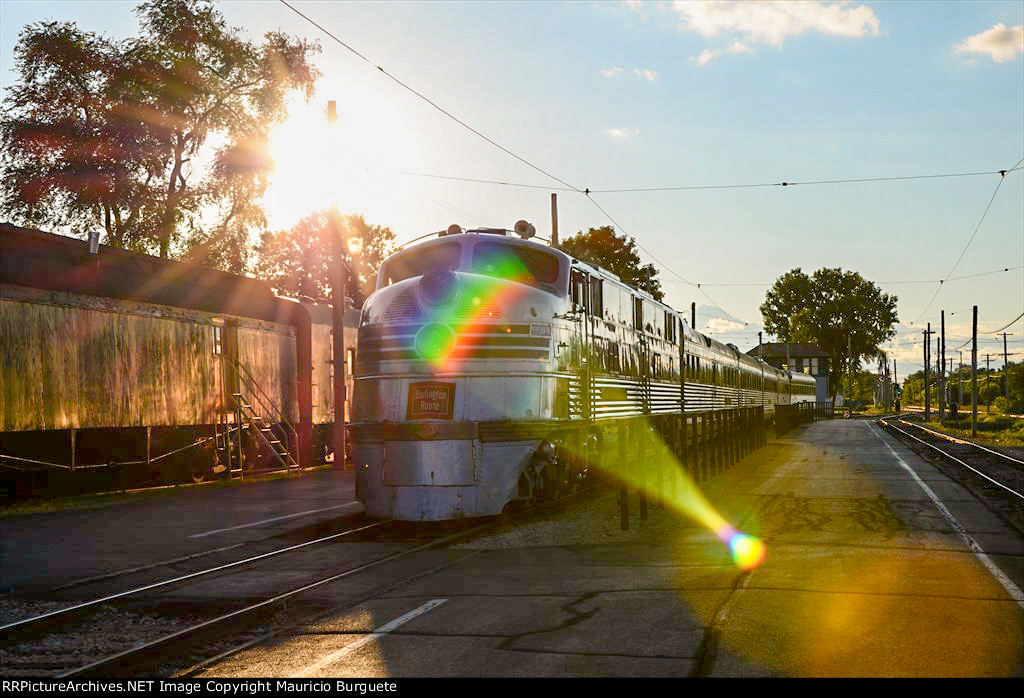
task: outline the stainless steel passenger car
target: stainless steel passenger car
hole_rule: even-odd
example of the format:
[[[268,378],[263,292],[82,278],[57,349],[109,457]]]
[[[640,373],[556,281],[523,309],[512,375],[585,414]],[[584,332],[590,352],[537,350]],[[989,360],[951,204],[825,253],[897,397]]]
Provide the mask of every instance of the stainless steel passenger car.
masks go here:
[[[379,271],[376,290],[364,303],[360,320],[352,432],[358,496],[371,516],[417,521],[495,515],[512,501],[546,495],[585,476],[590,455],[600,448],[606,428],[619,420],[640,416],[763,405],[769,416],[777,404],[814,400],[814,379],[782,371],[692,330],[677,312],[607,271],[530,240],[532,226],[520,221],[515,232],[489,229],[463,231],[454,227],[434,239],[401,251],[386,260]]]

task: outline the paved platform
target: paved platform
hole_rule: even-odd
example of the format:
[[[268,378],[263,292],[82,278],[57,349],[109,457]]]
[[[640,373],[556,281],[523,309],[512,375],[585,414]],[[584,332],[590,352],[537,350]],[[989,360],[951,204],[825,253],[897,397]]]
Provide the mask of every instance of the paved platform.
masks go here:
[[[735,567],[718,538],[682,519],[672,508],[652,509],[648,521],[639,522],[635,507],[628,541],[569,545],[553,529],[548,544],[523,546],[513,535],[496,536],[454,550],[430,552],[437,571],[420,576],[350,610],[304,628],[301,633],[249,649],[207,672],[211,676],[409,677],[414,676],[700,676],[711,677],[782,676],[799,677],[894,676],[927,677],[1024,676],[1023,541],[967,493],[868,421],[832,420],[801,427],[702,485],[707,498],[728,520],[764,539],[768,550],[762,565],[747,573]],[[925,490],[938,498],[948,517]]]
[[[84,508],[57,512],[0,517],[0,593],[44,591],[78,580],[258,541],[288,530],[364,511],[354,499],[354,472],[331,469],[298,474],[276,479],[148,491],[117,497],[113,503],[93,508],[88,506],[95,498],[80,498]]]

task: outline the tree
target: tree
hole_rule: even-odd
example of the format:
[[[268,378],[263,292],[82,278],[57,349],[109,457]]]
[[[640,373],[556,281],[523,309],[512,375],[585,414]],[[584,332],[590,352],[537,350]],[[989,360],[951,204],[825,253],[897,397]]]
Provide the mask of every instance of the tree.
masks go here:
[[[833,371],[847,374],[865,358],[871,359],[885,356],[879,345],[896,335],[895,324],[898,319],[896,309],[897,297],[884,293],[873,283],[862,278],[858,273],[837,268],[821,268],[810,278],[798,268],[780,277],[766,294],[765,301],[760,307],[766,332],[777,336],[781,342],[807,341],[816,343],[831,355]],[[834,396],[837,391],[839,380],[832,380],[830,389]]]
[[[657,276],[659,271],[651,264],[642,266],[635,241],[625,235],[618,237],[612,226],[603,226],[599,228],[591,228],[585,233],[581,231],[560,243],[559,248],[571,255],[585,262],[602,267],[618,275],[623,282],[650,293],[659,302],[664,296]]]
[[[331,290],[331,229],[329,217],[336,216],[336,228],[343,231],[345,236],[358,238],[362,244],[358,268],[359,283],[351,282],[353,265],[351,255],[346,248],[344,263],[350,274],[346,292],[358,305],[372,292],[378,270],[384,259],[394,251],[394,233],[387,227],[369,225],[361,215],[342,215],[328,211],[318,211],[303,218],[288,231],[270,232],[264,233],[257,251],[256,276],[268,282],[280,294],[293,297],[304,296],[316,299],[329,299]]]
[[[118,43],[64,23],[42,22],[23,29],[15,53],[20,80],[5,100],[0,135],[3,145],[1,211],[35,224],[103,226],[108,244],[169,255],[174,243],[206,243],[209,248],[232,238],[220,251],[239,249],[240,231],[263,221],[257,202],[265,189],[268,160],[257,156],[271,126],[286,117],[286,95],[295,90],[310,98],[318,72],[308,61],[319,45],[272,31],[260,45],[245,40],[238,29],[229,28],[209,0],[149,0],[137,8],[142,35]],[[214,217],[213,232],[200,232],[209,216]],[[244,267],[237,255],[225,266]]]

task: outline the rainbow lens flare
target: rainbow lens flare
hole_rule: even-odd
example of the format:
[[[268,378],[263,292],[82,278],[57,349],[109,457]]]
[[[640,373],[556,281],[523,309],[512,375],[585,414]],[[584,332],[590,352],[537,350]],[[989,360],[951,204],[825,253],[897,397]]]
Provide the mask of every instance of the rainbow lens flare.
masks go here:
[[[726,544],[729,549],[735,564],[742,569],[749,571],[757,567],[763,562],[766,551],[764,543],[757,537],[740,532],[730,527],[726,527],[715,534]]]
[[[455,332],[448,326],[436,323],[429,323],[420,328],[416,336],[414,346],[417,353],[426,360],[439,361],[448,356],[455,349],[456,337]]]

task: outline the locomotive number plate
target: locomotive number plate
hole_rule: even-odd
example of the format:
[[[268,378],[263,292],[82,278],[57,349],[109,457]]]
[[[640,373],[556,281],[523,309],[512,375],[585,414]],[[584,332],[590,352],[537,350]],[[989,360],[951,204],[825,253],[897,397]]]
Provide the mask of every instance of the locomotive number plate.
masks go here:
[[[408,420],[421,419],[452,419],[454,408],[455,384],[451,383],[431,382],[420,382],[410,384],[409,389],[407,416]]]

